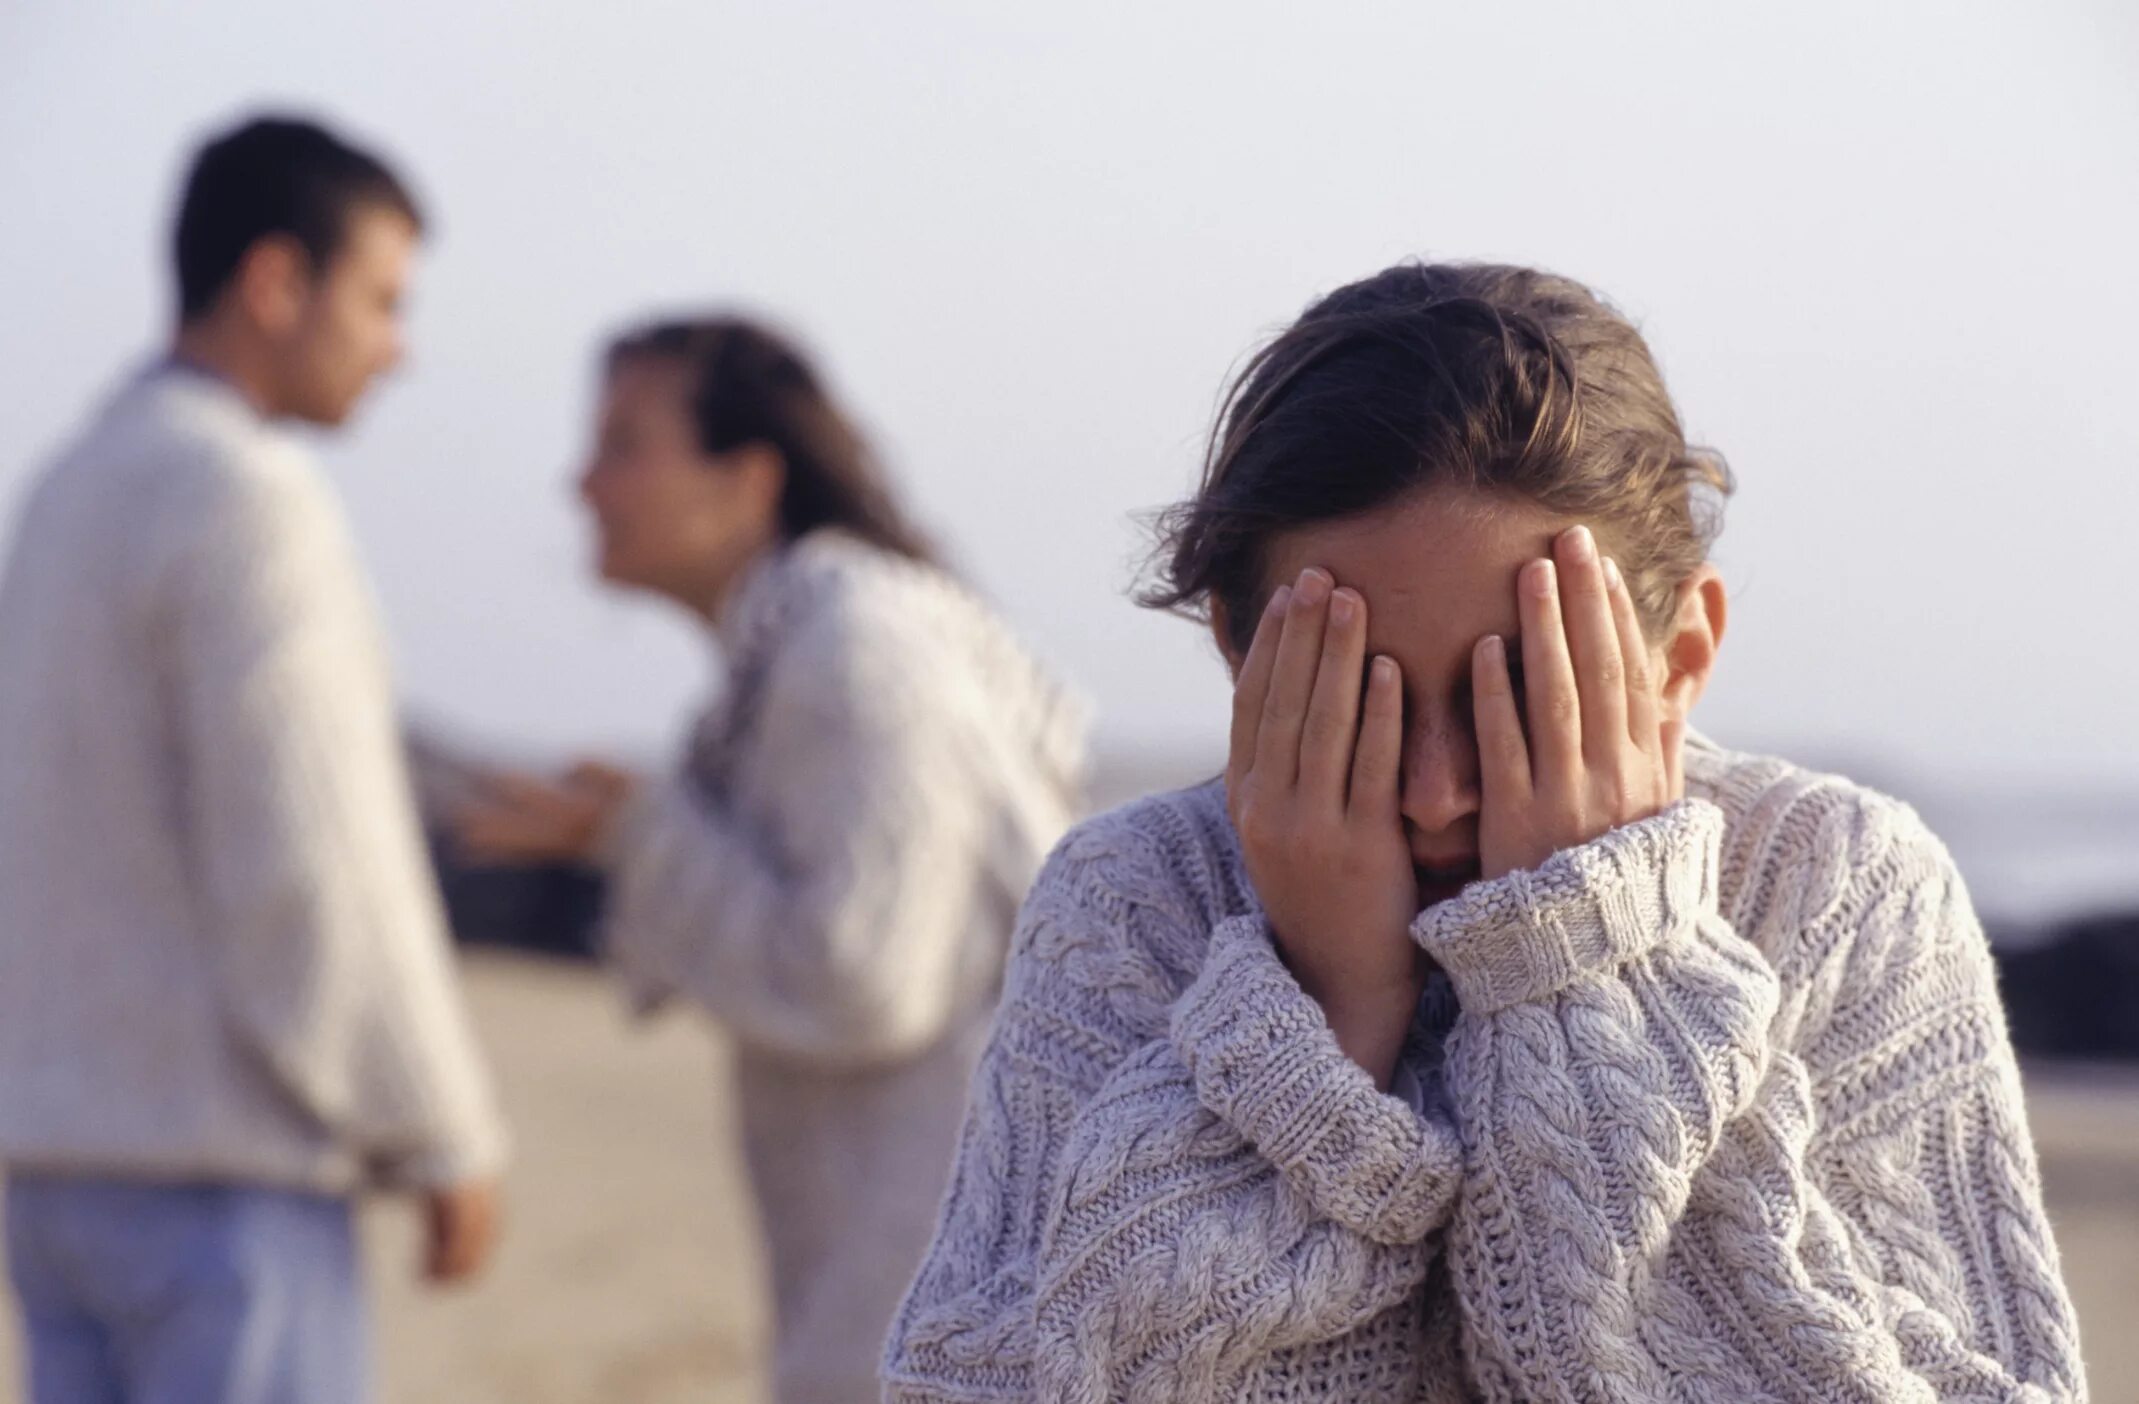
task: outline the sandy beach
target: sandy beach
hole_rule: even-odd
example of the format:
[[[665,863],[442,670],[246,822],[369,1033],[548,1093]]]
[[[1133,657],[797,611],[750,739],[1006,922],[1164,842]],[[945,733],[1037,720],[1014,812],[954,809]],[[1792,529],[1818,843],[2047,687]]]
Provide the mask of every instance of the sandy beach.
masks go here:
[[[521,1151],[510,1187],[511,1234],[500,1262],[477,1289],[436,1295],[411,1281],[416,1226],[403,1207],[378,1205],[367,1221],[378,1308],[383,1404],[735,1404],[763,1400],[760,1262],[729,1130],[721,1044],[704,1023],[679,1013],[633,1027],[610,987],[582,969],[487,953],[469,959],[470,988],[483,1034],[501,1072]],[[2033,1069],[2029,1101],[2068,1275],[2079,1301],[2095,1399],[2139,1400],[2139,1340],[2125,1323],[2139,1297],[2139,1070]],[[0,1400],[18,1397],[11,1320],[0,1339]]]

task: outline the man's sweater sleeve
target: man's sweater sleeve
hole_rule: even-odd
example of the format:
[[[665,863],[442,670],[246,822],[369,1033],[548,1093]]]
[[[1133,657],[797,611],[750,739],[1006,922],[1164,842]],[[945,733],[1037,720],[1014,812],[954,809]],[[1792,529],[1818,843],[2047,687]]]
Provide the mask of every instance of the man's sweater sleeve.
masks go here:
[[[173,489],[157,523],[172,548],[162,559],[155,626],[163,647],[194,882],[232,1031],[297,1103],[389,1184],[434,1185],[497,1170],[505,1155],[504,1133],[451,963],[442,911],[414,808],[375,607],[332,493],[295,451],[260,446],[189,475]]]

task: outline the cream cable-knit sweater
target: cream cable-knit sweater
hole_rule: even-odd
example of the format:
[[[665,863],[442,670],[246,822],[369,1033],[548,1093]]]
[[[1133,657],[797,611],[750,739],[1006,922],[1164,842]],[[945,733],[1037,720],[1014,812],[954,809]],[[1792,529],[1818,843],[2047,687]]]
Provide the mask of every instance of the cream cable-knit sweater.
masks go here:
[[[1427,998],[1404,1058],[1412,1100],[1377,1092],[1273,953],[1216,785],[1147,800],[1086,824],[1060,846],[1029,897],[940,1228],[887,1347],[890,1400],[2068,1401],[2085,1397],[2073,1311],[2063,1288],[1987,947],[1947,853],[1906,807],[1837,779],[1693,743],[1687,801],[1427,912],[1413,932],[1453,985],[1454,1000]]]
[[[946,575],[825,530],[763,559],[739,588],[719,624],[729,683],[694,735],[682,776],[649,792],[610,841],[615,879],[607,931],[611,956],[644,997],[682,993],[733,1034],[742,1133],[773,1272],[777,1393],[783,1404],[846,1404],[873,1397],[882,1336],[928,1240],[1020,900],[1046,853],[1073,819],[1083,748],[1083,708],[1036,666],[987,608]]]
[[[0,582],[0,1160],[19,1168],[168,1179],[246,1181],[338,1191],[375,1181],[428,1186],[499,1168],[505,1138],[453,974],[441,908],[419,832],[375,610],[332,491],[293,441],[261,421],[228,387],[197,373],[164,368],[127,386],[30,490]]]

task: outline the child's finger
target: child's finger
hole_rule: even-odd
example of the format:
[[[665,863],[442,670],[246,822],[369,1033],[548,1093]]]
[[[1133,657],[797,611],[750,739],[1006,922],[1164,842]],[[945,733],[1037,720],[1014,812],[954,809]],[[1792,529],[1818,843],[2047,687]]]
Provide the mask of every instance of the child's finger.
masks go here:
[[[1615,561],[1605,560],[1606,583],[1626,679],[1626,721],[1629,737],[1644,751],[1656,757],[1661,754],[1657,696],[1652,679],[1652,663],[1648,645],[1626,582]]]
[[[1603,568],[1590,529],[1579,525],[1563,533],[1554,546],[1567,641],[1578,689],[1582,754],[1588,766],[1608,765],[1624,754],[1628,729],[1625,669]]]
[[[1530,795],[1533,783],[1531,759],[1511,681],[1505,642],[1499,635],[1487,635],[1475,645],[1472,663],[1473,721],[1479,751],[1482,806],[1493,807],[1523,802]]]
[[[1532,785],[1573,784],[1582,767],[1581,703],[1561,610],[1556,562],[1548,558],[1530,562],[1520,573],[1518,590],[1529,729],[1527,754]]]
[[[1393,820],[1398,810],[1401,767],[1403,701],[1401,671],[1393,658],[1378,655],[1370,664],[1351,771],[1347,808],[1350,816],[1375,821]]]
[[[1683,772],[1683,752],[1687,726],[1683,720],[1667,719],[1660,728],[1660,739],[1667,786],[1667,796],[1674,802],[1685,795]]]
[[[1332,582],[1325,572],[1311,568],[1303,573],[1292,592],[1261,716],[1254,766],[1260,785],[1266,782],[1282,789],[1293,785],[1298,775],[1300,741],[1319,663]]]
[[[1299,779],[1302,790],[1333,813],[1343,811],[1360,718],[1362,675],[1365,654],[1366,610],[1364,600],[1354,590],[1338,589],[1330,598],[1320,661],[1302,732]]]
[[[1229,782],[1237,784],[1252,767],[1263,707],[1291,593],[1290,586],[1280,586],[1266,604],[1235,684],[1228,770]]]

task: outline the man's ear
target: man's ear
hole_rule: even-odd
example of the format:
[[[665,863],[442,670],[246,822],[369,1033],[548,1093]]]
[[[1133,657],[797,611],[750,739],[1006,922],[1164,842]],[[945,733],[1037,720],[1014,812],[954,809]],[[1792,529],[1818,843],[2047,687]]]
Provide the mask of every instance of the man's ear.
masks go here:
[[[1662,647],[1665,675],[1661,696],[1667,718],[1683,724],[1707,688],[1727,625],[1728,611],[1727,593],[1718,570],[1705,563],[1679,586],[1671,631]]]
[[[302,318],[312,290],[314,272],[310,258],[295,238],[282,234],[269,234],[255,241],[243,254],[233,279],[232,290],[249,321],[271,335],[283,335],[293,330]]]

